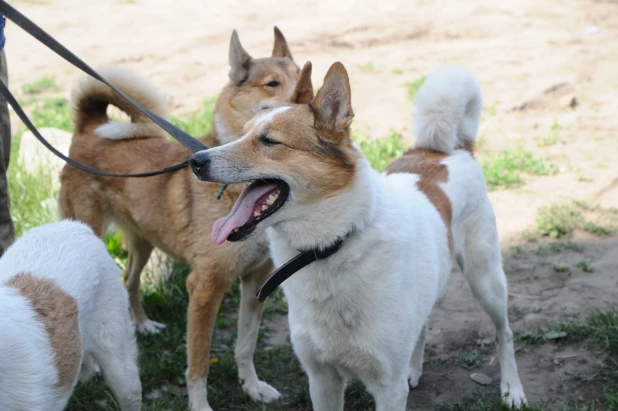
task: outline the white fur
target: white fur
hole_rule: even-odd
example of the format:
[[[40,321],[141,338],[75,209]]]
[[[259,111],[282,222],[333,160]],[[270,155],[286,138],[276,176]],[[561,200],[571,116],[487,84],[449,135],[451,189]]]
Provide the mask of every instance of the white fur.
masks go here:
[[[236,140],[238,138],[231,132],[230,132],[223,118],[219,113],[215,112],[213,116],[214,127],[216,132],[217,138],[220,144],[226,144]]]
[[[115,122],[111,121],[96,128],[94,133],[100,138],[112,140],[120,140],[136,138],[155,137],[161,137],[164,133],[160,127],[154,123],[135,123]]]
[[[280,266],[305,249],[327,246],[346,233],[353,230],[341,249],[326,260],[315,262],[295,274],[283,284],[289,307],[289,320],[293,347],[309,377],[312,403],[315,411],[341,411],[344,406],[343,394],[346,380],[359,378],[375,398],[378,411],[405,410],[409,387],[417,386],[422,370],[425,329],[429,315],[451,272],[453,259],[449,252],[446,226],[436,208],[416,186],[420,176],[412,174],[378,175],[363,156],[357,163],[354,183],[348,190],[310,204],[296,204],[293,199],[265,222],[275,265]],[[449,171],[449,181],[440,185],[452,203],[452,228],[454,239],[454,256],[463,266],[463,271],[475,295],[496,326],[501,374],[501,388],[504,400],[508,405],[526,403],[515,361],[512,334],[508,324],[506,279],[503,271],[495,219],[480,167],[471,155],[464,150],[452,151],[465,139],[474,139],[478,125],[467,121],[478,117],[480,101],[477,83],[470,83],[470,77],[459,71],[446,71],[430,77],[418,103],[421,116],[421,142],[424,148],[453,153],[442,161]],[[471,101],[472,115],[465,107]]]
[[[449,153],[456,149],[464,147],[467,142],[475,142],[482,106],[481,89],[470,72],[460,67],[445,67],[428,76],[415,97],[416,105],[415,125],[414,130],[418,138],[416,147]]]
[[[92,372],[96,367],[94,361],[100,365],[106,380],[119,402],[122,410],[139,410],[141,406],[141,387],[137,365],[137,351],[134,328],[129,314],[128,297],[119,277],[119,270],[102,243],[87,226],[81,223],[66,220],[30,230],[14,243],[0,260],[0,363],[0,409],[5,410],[17,409],[55,411],[64,409],[73,389],[61,394],[57,389],[58,375],[48,335],[41,324],[37,321],[28,301],[4,284],[18,273],[30,273],[39,278],[50,279],[61,289],[77,301],[85,374]],[[77,374],[73,383],[73,388],[77,381]]]

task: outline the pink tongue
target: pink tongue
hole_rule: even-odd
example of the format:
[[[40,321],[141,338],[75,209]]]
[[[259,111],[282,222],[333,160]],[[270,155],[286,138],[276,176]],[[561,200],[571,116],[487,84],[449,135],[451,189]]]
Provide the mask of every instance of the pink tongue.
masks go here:
[[[211,236],[214,243],[221,244],[225,241],[233,230],[242,226],[251,218],[257,200],[269,192],[277,188],[277,184],[262,185],[257,187],[249,186],[242,191],[233,208],[228,215],[217,220],[213,227]]]

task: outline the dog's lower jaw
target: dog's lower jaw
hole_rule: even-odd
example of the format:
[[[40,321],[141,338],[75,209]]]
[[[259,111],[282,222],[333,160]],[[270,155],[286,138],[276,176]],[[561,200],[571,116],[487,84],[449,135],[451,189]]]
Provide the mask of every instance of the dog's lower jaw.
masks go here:
[[[193,380],[187,378],[187,384],[190,406],[190,411],[213,411],[208,402],[207,397],[207,378],[204,377]]]

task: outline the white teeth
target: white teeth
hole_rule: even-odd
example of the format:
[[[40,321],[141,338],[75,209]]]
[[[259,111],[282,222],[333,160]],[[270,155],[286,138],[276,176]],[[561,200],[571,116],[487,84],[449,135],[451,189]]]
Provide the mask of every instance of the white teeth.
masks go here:
[[[234,233],[235,233],[239,231],[239,230],[240,229],[236,228],[231,232]]]
[[[266,203],[269,205],[272,205],[278,199],[280,192],[278,189],[277,191],[271,194],[268,198]]]
[[[268,207],[267,205],[263,205],[261,211],[264,211],[269,208]]]
[[[253,217],[257,217],[261,215],[261,212],[256,210],[255,212],[254,210]]]

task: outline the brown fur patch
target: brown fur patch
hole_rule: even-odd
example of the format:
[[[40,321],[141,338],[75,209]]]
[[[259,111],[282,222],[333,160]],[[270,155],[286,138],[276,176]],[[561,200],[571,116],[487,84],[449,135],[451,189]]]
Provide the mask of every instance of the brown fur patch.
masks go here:
[[[474,141],[470,140],[466,140],[461,148],[464,150],[469,152],[472,156],[474,155],[474,151],[475,145]]]
[[[408,151],[401,157],[390,164],[386,170],[386,174],[399,173],[405,173],[418,174],[420,178],[417,184],[419,190],[425,194],[439,213],[447,229],[449,252],[452,257],[453,251],[453,240],[451,224],[452,222],[452,205],[446,193],[440,188],[439,184],[448,181],[448,168],[440,162],[449,155],[446,154],[422,149],[413,149]]]
[[[296,199],[300,202],[309,202],[333,196],[346,188],[352,183],[355,173],[355,164],[359,154],[353,147],[348,137],[349,133],[347,129],[338,133],[318,130],[314,126],[315,119],[313,111],[308,104],[292,106],[289,110],[279,114],[267,123],[261,123],[255,120],[248,131],[252,134],[240,144],[227,150],[224,155],[241,167],[291,178],[295,181],[304,182],[306,189],[296,193]],[[282,144],[273,145],[263,144],[263,136],[276,141]]]
[[[56,366],[58,373],[58,387],[64,392],[70,389],[80,369],[82,356],[81,337],[78,324],[78,312],[77,303],[74,298],[67,294],[55,285],[52,280],[39,278],[27,273],[20,273],[9,280],[6,285],[15,289],[25,298],[29,301],[36,315],[36,319],[42,324],[48,333],[51,346],[55,354]]]

